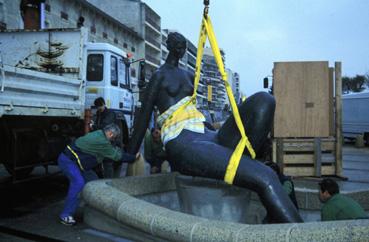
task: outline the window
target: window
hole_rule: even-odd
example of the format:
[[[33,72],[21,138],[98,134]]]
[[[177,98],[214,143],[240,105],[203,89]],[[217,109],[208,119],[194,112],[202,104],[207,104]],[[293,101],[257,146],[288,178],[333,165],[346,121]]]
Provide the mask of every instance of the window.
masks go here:
[[[112,56],[111,59],[111,85],[114,86],[118,86],[118,67],[117,58],[114,56]]]
[[[132,77],[136,77],[136,69],[132,68],[131,69],[131,75]]]
[[[128,76],[127,78],[126,66],[123,59],[121,58],[120,57],[118,65],[119,69],[119,83],[120,88],[127,88],[129,87]]]
[[[135,52],[135,47],[132,46],[131,49],[132,52]]]
[[[127,43],[124,43],[123,46],[125,48],[129,47],[128,46]]]
[[[89,54],[87,60],[87,80],[90,81],[102,81],[103,79],[103,55],[101,54]]]
[[[50,12],[51,10],[51,8],[49,4],[47,3],[45,3],[45,11]]]
[[[96,27],[95,26],[91,26],[90,28],[90,32],[93,34],[97,33],[96,32]]]
[[[67,20],[68,20],[68,14],[65,12],[61,11],[60,14],[61,18]]]
[[[107,39],[108,38],[108,34],[105,32],[102,33],[103,38]]]

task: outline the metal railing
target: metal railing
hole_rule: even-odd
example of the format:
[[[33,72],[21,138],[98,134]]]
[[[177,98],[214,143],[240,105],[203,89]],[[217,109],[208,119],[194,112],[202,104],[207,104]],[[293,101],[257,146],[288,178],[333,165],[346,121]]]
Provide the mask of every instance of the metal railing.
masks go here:
[[[145,20],[158,31],[160,32],[161,30],[160,26],[154,21],[156,20],[154,20],[147,15]]]
[[[161,47],[161,43],[153,38],[153,37],[146,35],[145,38],[146,42],[147,41],[156,47],[160,49]]]
[[[151,62],[155,64],[160,65],[160,60],[149,54],[147,54],[145,55],[145,59],[146,59]]]

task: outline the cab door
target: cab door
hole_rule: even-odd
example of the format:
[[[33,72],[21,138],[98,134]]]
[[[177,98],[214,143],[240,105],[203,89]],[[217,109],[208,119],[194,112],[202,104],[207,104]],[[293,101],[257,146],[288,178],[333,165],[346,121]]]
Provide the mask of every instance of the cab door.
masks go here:
[[[102,97],[106,100],[104,87],[106,86],[106,75],[107,75],[105,66],[106,64],[106,54],[103,52],[93,51],[89,51],[87,56],[86,77],[87,82],[86,83],[86,87],[85,108],[92,108],[95,98]]]

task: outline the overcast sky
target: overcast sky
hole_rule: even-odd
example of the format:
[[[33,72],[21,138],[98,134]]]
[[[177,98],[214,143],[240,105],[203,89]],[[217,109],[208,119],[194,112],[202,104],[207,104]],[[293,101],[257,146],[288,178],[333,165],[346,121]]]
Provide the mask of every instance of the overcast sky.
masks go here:
[[[282,61],[299,61],[326,60],[330,62],[330,66],[334,66],[334,61],[342,61],[342,67],[343,75],[350,76],[361,75],[369,73],[369,0],[210,0],[210,14],[219,46],[224,49],[226,56],[226,66],[240,74],[241,84],[241,89],[247,96],[264,89],[262,79],[266,76],[271,74],[273,62]],[[204,0],[142,0],[161,16],[161,25],[163,29],[175,29],[197,45]]]

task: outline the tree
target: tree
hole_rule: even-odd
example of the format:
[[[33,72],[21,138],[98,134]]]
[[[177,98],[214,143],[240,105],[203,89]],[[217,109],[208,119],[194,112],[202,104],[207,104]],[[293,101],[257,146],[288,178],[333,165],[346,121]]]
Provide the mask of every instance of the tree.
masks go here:
[[[359,92],[365,89],[364,84],[366,84],[367,81],[366,76],[362,75],[357,75],[353,78],[352,79],[352,90],[355,92]]]
[[[368,74],[366,75],[357,75],[354,77],[345,77],[347,76],[342,77],[342,89],[343,93],[352,92],[360,92],[365,89],[365,86],[369,86],[369,76]]]
[[[342,92],[345,93],[349,93],[347,92],[351,91],[351,84],[350,86],[351,78],[346,76],[345,76],[343,77],[342,78]]]

